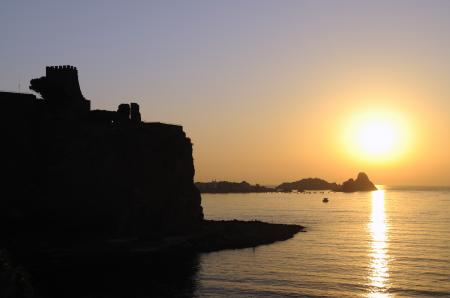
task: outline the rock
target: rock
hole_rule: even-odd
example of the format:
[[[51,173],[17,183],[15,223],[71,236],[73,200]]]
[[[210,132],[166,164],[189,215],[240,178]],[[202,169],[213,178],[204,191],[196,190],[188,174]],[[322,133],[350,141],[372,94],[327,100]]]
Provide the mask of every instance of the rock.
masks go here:
[[[346,181],[342,184],[341,191],[344,192],[369,191],[373,191],[377,189],[374,184],[370,181],[366,173],[360,172],[358,175],[356,180],[350,179]]]
[[[292,182],[287,182],[283,183],[276,187],[276,191],[281,191],[288,192],[296,190],[300,192],[307,190],[328,190],[340,192],[370,191],[377,190],[374,184],[371,182],[366,174],[361,172],[358,175],[356,180],[350,179],[346,181],[341,185],[334,183],[330,183],[322,179],[316,178],[307,178]]]
[[[208,252],[226,249],[234,249],[252,247],[289,239],[299,232],[304,231],[304,227],[299,225],[291,224],[280,224],[268,223],[257,221],[240,221],[236,220],[228,221],[217,221],[205,220],[200,232],[194,236],[191,242],[193,247],[200,252]]]

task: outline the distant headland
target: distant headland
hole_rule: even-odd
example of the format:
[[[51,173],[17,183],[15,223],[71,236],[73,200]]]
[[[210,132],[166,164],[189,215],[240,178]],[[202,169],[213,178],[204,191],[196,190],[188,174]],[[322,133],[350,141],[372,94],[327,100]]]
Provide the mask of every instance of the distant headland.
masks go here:
[[[195,184],[201,193],[248,193],[271,192],[291,192],[295,191],[300,192],[312,190],[328,190],[338,192],[346,192],[369,191],[377,190],[374,184],[368,178],[367,174],[362,172],[358,174],[356,179],[349,179],[341,184],[326,182],[328,181],[318,178],[306,178],[292,182],[285,182],[275,187],[270,187],[262,186],[258,184],[252,185],[245,181],[241,182],[216,181],[208,182],[196,182]]]
[[[276,190],[274,188],[262,186],[258,184],[252,185],[245,181],[239,182],[217,181],[213,181],[211,182],[196,182],[195,185],[199,189],[201,193],[251,193],[272,192]]]

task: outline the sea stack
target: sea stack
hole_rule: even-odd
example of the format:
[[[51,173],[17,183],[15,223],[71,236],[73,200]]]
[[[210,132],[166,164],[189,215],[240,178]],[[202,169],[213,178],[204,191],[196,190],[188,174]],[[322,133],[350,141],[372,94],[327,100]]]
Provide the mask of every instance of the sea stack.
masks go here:
[[[356,180],[350,179],[346,181],[342,184],[341,191],[344,192],[369,191],[373,191],[377,189],[373,183],[369,180],[368,176],[364,172],[360,172],[357,177]]]

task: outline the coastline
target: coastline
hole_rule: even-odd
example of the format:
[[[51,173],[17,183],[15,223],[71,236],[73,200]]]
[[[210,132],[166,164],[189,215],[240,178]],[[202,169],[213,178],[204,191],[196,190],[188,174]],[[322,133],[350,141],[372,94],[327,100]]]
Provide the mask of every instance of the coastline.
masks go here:
[[[224,221],[205,220],[200,234],[195,240],[194,245],[199,252],[209,252],[227,249],[237,249],[253,247],[269,244],[290,239],[296,234],[305,230],[304,226],[292,224],[280,224],[268,223],[260,221],[242,221],[238,220]]]
[[[377,190],[376,186],[372,183],[366,173],[359,172],[356,179],[351,178],[343,182],[342,184],[332,183],[320,178],[305,178],[291,182],[284,182],[274,187],[263,186],[259,184],[252,185],[245,181],[239,182],[222,181],[200,182],[195,182],[195,185],[201,193],[221,193],[265,193],[294,192],[317,191],[349,192],[368,191]]]
[[[115,280],[114,286],[126,295],[116,297],[127,297],[130,293],[130,288],[144,287],[144,292],[160,297],[172,297],[166,293],[174,290],[165,286],[168,280],[176,292],[185,287],[186,282],[191,281],[197,270],[200,254],[232,249],[252,248],[290,239],[297,233],[304,231],[305,227],[293,224],[275,224],[258,221],[222,220],[224,221],[204,220],[200,226],[192,233],[169,236],[158,240],[132,238],[112,239],[86,243],[75,243],[58,247],[54,244],[46,247],[40,247],[31,245],[18,250],[0,251],[0,256],[11,256],[4,265],[6,269],[6,287],[20,293],[37,293],[43,297],[78,297],[76,293],[91,292],[95,290],[110,292],[110,280]],[[107,283],[97,280],[98,276],[103,276]],[[172,270],[180,271],[174,278]],[[81,286],[78,282],[80,278],[84,281]],[[68,288],[70,293],[65,293]]]
[[[67,260],[75,259],[82,261],[97,260],[102,259],[109,262],[119,261],[119,259],[141,257],[146,258],[166,253],[175,254],[185,254],[211,252],[229,249],[238,249],[256,247],[290,239],[296,234],[305,230],[304,226],[292,224],[278,224],[259,221],[224,220],[220,221],[210,220],[205,220],[193,233],[174,235],[157,240],[149,240],[133,238],[111,239],[100,242],[79,244],[63,247],[42,248],[38,250],[17,252],[17,256],[21,260],[37,261],[39,262],[52,259],[63,263]]]

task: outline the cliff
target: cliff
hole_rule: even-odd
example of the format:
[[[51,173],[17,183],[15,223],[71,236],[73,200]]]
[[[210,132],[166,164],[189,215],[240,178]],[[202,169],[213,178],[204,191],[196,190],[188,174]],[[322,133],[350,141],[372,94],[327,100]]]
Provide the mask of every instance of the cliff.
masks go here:
[[[8,247],[30,242],[44,246],[50,243],[78,242],[93,239],[134,238],[157,239],[171,234],[191,231],[203,221],[200,193],[193,183],[194,171],[191,140],[186,137],[181,126],[158,123],[143,123],[140,118],[139,106],[135,103],[120,105],[117,111],[90,111],[90,101],[84,98],[80,90],[76,68],[69,66],[58,67],[47,67],[45,76],[31,81],[30,89],[37,91],[43,96],[41,100],[30,94],[0,92],[0,103],[4,112],[1,118],[2,151],[2,198],[0,202],[0,222],[3,246]]]

